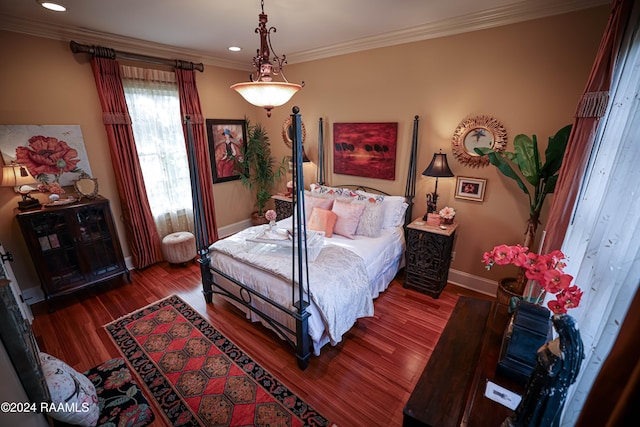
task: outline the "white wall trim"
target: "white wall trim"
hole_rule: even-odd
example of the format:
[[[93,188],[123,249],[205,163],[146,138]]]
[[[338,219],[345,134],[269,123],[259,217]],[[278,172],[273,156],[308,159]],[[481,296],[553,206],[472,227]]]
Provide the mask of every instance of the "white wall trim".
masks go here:
[[[30,287],[26,289],[22,289],[22,294],[24,299],[27,304],[32,305],[39,302],[43,301],[45,298],[44,292],[42,290],[40,286],[33,286],[35,287]]]
[[[498,284],[496,281],[491,280],[478,276],[473,275],[465,272],[453,269],[449,270],[448,282],[455,285],[481,293],[486,295],[495,297],[497,292]]]
[[[222,227],[218,227],[218,232],[219,238],[224,238],[243,230],[252,226],[250,218],[242,221],[238,222]]]

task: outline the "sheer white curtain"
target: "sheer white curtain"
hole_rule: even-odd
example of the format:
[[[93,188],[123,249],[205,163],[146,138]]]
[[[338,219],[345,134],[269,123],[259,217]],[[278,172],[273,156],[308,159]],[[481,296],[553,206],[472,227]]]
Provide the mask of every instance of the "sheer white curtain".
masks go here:
[[[561,425],[572,426],[576,421],[602,364],[611,350],[640,281],[640,170],[638,163],[640,156],[640,101],[638,97],[640,90],[640,40],[638,34],[638,15],[636,6],[635,20],[631,20],[630,31],[620,52],[611,89],[610,104],[598,132],[597,141],[576,206],[572,223],[569,227],[563,245],[563,250],[568,256],[567,272],[575,276],[575,283],[585,291],[580,306],[569,313],[577,320],[584,345],[586,357],[581,366],[581,373],[569,392]]]
[[[175,231],[193,231],[193,218],[190,179],[179,102],[178,89],[174,72],[170,72],[127,66],[122,66],[123,85],[127,104],[132,120],[132,126],[150,206],[161,238]]]

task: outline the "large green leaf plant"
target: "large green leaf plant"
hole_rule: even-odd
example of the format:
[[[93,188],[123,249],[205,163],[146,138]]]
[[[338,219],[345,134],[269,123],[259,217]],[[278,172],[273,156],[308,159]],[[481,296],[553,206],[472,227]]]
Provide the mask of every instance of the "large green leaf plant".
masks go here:
[[[568,125],[558,130],[554,136],[550,137],[545,152],[544,164],[541,158],[536,135],[529,136],[522,134],[517,135],[514,139],[515,152],[502,152],[487,148],[475,148],[475,151],[479,154],[488,156],[491,164],[497,167],[501,173],[515,181],[520,189],[528,196],[529,204],[529,218],[523,246],[531,248],[534,242],[537,228],[540,223],[540,215],[546,196],[554,192],[558,177],[558,172],[561,166],[572,126]],[[513,166],[516,166],[520,173],[516,172]]]

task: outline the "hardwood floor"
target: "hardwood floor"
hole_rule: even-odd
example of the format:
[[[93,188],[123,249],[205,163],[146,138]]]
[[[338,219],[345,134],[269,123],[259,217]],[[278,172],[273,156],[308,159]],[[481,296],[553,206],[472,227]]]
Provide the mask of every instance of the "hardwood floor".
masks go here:
[[[35,316],[33,329],[41,350],[60,358],[78,370],[83,371],[120,354],[103,329],[104,325],[120,317],[172,294],[178,295],[209,320],[211,324],[322,414],[340,426],[401,426],[403,408],[421,373],[460,295],[472,295],[483,299],[488,297],[448,284],[438,300],[403,287],[402,271],[376,302],[374,317],[359,320],[337,347],[325,346],[320,357],[313,356],[306,371],[299,371],[292,349],[269,330],[247,321],[236,308],[214,296],[214,303],[207,306],[201,293],[201,282],[198,264],[192,263],[185,267],[173,267],[163,263],[143,270],[132,271],[132,283],[106,284],[52,301],[54,312],[49,312],[46,302],[32,306]],[[157,414],[156,426],[166,425],[161,414]]]

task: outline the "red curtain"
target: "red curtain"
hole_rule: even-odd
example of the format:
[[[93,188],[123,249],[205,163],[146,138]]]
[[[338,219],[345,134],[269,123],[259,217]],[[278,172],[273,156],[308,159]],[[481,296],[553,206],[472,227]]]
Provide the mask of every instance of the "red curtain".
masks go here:
[[[201,188],[201,195],[202,199],[200,204],[205,208],[200,212],[206,225],[209,239],[213,239],[209,244],[218,240],[218,231],[215,216],[215,209],[213,193],[213,180],[208,147],[206,130],[195,80],[195,71],[182,69],[175,69],[178,84],[180,103],[182,116],[189,115],[191,118],[196,158],[196,166]],[[185,142],[187,139],[186,127],[185,129]],[[194,220],[198,213],[194,212]]]
[[[614,0],[608,22],[584,93],[578,104],[570,137],[568,143],[558,181],[554,194],[548,217],[544,245],[545,252],[561,248],[585,170],[591,154],[599,120],[605,113],[609,98],[609,92],[615,61],[630,13],[633,0]]]
[[[111,156],[119,194],[125,227],[127,232],[127,239],[133,263],[136,268],[143,268],[163,260],[158,234],[147,198],[130,119],[121,80],[119,63],[113,59],[94,56],[91,62],[103,113],[103,120],[107,133]]]

